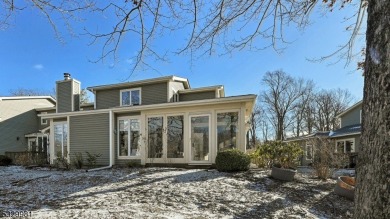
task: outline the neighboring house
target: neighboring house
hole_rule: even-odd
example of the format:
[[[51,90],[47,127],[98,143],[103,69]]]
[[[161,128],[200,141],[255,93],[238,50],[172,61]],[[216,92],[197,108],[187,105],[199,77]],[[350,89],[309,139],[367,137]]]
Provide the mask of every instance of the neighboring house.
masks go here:
[[[28,149],[42,152],[47,151],[48,128],[50,124],[47,119],[41,119],[36,115],[54,112],[53,108],[57,102],[52,97],[48,96],[15,96],[13,97],[0,97],[0,154],[3,154],[7,151],[12,152],[27,151]]]
[[[331,140],[331,144],[335,146],[331,149],[336,153],[345,153],[350,155],[350,163],[356,164],[356,154],[360,148],[361,124],[362,101],[360,101],[355,104],[347,109],[343,112],[336,116],[340,119],[340,123],[341,127],[337,130],[324,132],[317,132],[312,134],[299,137],[291,138],[286,139],[286,142],[297,142],[303,147],[304,153],[301,159],[301,165],[308,165],[312,163],[314,155],[314,150],[319,149],[318,144],[320,138],[327,138]]]
[[[137,162],[143,165],[152,163],[202,165],[210,165],[214,163],[217,151],[233,148],[238,148],[244,152],[246,148],[246,132],[249,127],[247,123],[256,99],[256,95],[248,95],[225,97],[224,86],[216,86],[192,89],[187,79],[174,76],[170,76],[145,80],[114,84],[89,87],[88,90],[94,94],[95,101],[93,107],[89,106],[88,110],[80,110],[79,102],[80,88],[80,82],[71,78],[69,74],[64,74],[64,80],[56,81],[57,98],[56,113],[50,114],[40,114],[40,118],[50,120],[50,155],[50,159],[52,163],[56,156],[63,156],[71,160],[79,153],[101,154],[97,161],[97,165],[125,165],[131,162]]]

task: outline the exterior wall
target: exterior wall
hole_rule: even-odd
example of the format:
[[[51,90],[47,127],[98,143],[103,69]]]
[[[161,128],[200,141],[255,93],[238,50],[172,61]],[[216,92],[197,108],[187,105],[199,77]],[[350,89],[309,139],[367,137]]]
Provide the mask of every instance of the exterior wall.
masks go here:
[[[74,158],[76,153],[82,153],[85,160],[86,158],[86,151],[92,154],[99,154],[103,155],[97,159],[97,165],[109,165],[109,113],[103,113],[101,114],[93,114],[87,115],[73,116],[69,117],[69,151],[70,159]]]
[[[120,91],[126,89],[141,88],[141,104],[144,105],[164,103],[167,103],[168,99],[168,86],[167,82],[161,83],[131,87],[120,88],[107,90],[101,90],[96,91],[96,109],[105,109],[120,106]]]
[[[57,112],[60,113],[65,112],[78,111],[79,109],[80,91],[81,91],[79,82],[73,79],[68,79],[70,80],[57,81],[56,85],[57,105]]]
[[[341,128],[347,126],[356,124],[360,124],[361,123],[360,118],[360,112],[362,108],[362,106],[358,106],[360,107],[357,107],[351,111],[347,113],[341,117]]]
[[[24,136],[27,134],[37,132],[39,128],[37,113],[34,108],[38,108],[53,107],[54,105],[52,102],[46,99],[21,99],[17,100],[0,100],[0,154],[4,154],[5,151],[9,151],[13,152],[20,151],[27,151],[27,140]]]
[[[173,94],[174,94],[173,90],[175,90],[177,92],[181,90],[184,90],[184,86],[182,82],[169,82],[168,93],[169,91],[169,97],[168,95],[169,102],[173,102]]]
[[[94,110],[94,105],[89,105],[87,106],[82,106],[81,105],[80,110],[85,110],[83,111],[90,110]]]
[[[68,112],[72,111],[72,84],[70,80],[68,81],[62,82],[58,82],[57,85],[56,93],[57,97],[57,112],[59,113],[64,112]]]
[[[41,119],[42,118],[38,117],[37,118],[38,129],[41,130],[50,126],[50,121],[51,120],[47,119],[47,124],[43,124],[41,123]],[[55,110],[47,110],[49,111],[44,111],[37,113],[40,114],[41,114],[45,112],[48,114],[55,113]]]
[[[201,92],[185,93],[180,93],[179,98],[180,102],[183,101],[203,100],[206,99],[212,99],[216,98],[216,94],[215,91],[205,91]]]

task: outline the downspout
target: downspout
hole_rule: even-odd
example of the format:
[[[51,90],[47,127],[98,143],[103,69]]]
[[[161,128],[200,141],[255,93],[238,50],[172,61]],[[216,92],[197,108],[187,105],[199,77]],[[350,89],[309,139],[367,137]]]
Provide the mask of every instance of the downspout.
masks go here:
[[[86,170],[86,172],[96,171],[101,170],[108,169],[112,168],[113,164],[113,145],[112,141],[113,139],[113,113],[111,109],[109,112],[109,166],[102,167]]]

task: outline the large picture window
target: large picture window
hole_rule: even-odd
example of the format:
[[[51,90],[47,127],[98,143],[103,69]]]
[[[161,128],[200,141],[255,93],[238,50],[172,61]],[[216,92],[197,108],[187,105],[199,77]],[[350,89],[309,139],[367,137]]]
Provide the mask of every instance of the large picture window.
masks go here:
[[[125,106],[140,105],[141,103],[141,89],[139,88],[135,89],[123,90],[121,90],[121,106]]]
[[[150,117],[152,118],[148,118],[148,158],[162,158],[163,156],[163,117]]]
[[[167,119],[167,157],[170,158],[183,158],[184,156],[184,125],[184,120],[183,116],[168,116]]]
[[[344,140],[340,140],[336,141],[336,145],[335,152],[338,153],[348,153],[355,152],[355,148],[354,139],[346,139]]]
[[[224,113],[217,113],[217,135],[218,147],[218,151],[222,151],[228,149],[235,148],[237,147],[238,125],[238,112],[226,112]]]
[[[55,123],[54,126],[54,155],[57,156],[67,157],[68,155],[67,149],[68,135],[68,125],[65,121],[64,123]]]
[[[140,156],[140,124],[139,119],[119,119],[119,152],[119,156]]]

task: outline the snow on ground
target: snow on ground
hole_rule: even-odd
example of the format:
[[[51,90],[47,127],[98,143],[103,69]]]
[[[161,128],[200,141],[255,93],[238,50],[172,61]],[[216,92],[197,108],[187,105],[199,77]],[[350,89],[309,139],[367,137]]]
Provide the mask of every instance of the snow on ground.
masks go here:
[[[32,218],[199,218],[345,218],[352,218],[353,202],[332,193],[336,180],[320,181],[306,173],[298,173],[295,182],[282,182],[269,177],[269,170],[252,170],[241,173],[222,173],[215,170],[164,168],[125,169],[111,169],[92,172],[85,172],[80,170],[68,171],[59,171],[42,168],[27,170],[22,167],[12,166],[8,167],[0,167],[0,211],[31,211]]]

